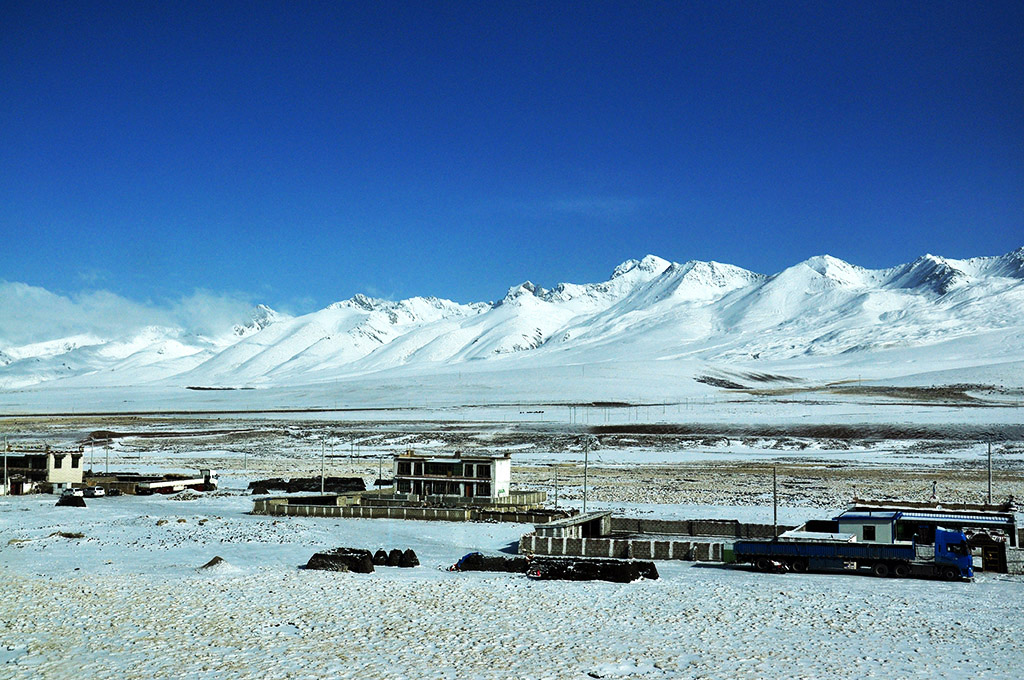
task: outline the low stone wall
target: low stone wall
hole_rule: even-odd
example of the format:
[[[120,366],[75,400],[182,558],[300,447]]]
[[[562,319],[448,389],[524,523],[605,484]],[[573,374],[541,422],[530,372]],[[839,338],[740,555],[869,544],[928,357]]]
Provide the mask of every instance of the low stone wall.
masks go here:
[[[1008,548],[1006,552],[1007,566],[1007,573],[1013,575],[1024,575],[1024,549],[1016,548]]]
[[[723,543],[675,540],[660,540],[641,538],[561,538],[541,537],[531,533],[520,537],[519,552],[523,554],[622,558],[666,560],[707,561],[718,562],[722,560]]]
[[[547,513],[512,512],[483,510],[470,508],[432,508],[415,506],[407,507],[364,505],[346,505],[342,506],[300,502],[304,499],[268,498],[255,500],[252,514],[283,516],[392,519],[411,519],[445,521],[487,521],[507,523],[534,524],[551,521],[551,515]]]
[[[440,508],[400,507],[305,505],[295,505],[284,502],[270,502],[278,499],[269,499],[265,501],[255,501],[253,513],[279,516],[357,518],[423,520],[446,521],[470,521],[472,512],[462,509]]]
[[[563,518],[566,514],[556,515],[549,513],[524,512],[520,511],[488,510],[476,509],[472,511],[472,519],[479,521],[489,521],[503,523],[540,524]]]
[[[773,538],[775,529],[772,524],[741,523],[737,520],[665,520],[619,517],[612,517],[611,530],[615,533],[717,537],[738,538]],[[779,525],[778,529],[779,533],[795,528],[789,525]]]

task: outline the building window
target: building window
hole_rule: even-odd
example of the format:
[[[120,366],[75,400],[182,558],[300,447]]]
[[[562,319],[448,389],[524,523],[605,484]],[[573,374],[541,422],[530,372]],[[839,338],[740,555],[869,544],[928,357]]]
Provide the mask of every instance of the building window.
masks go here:
[[[81,456],[72,456],[71,459],[71,467],[74,468],[79,468],[80,466],[80,462]]]
[[[59,469],[63,467],[63,462],[64,456],[62,455],[58,455],[54,457],[55,461],[54,468]]]
[[[407,480],[398,480],[398,491],[401,493],[411,493],[411,483]]]
[[[476,467],[476,478],[490,478],[490,464],[478,464]],[[489,489],[488,494],[489,496]]]
[[[416,462],[414,465],[414,476],[422,476],[423,472],[423,466],[422,462]]]
[[[490,497],[490,483],[476,483],[476,496],[483,496]]]
[[[464,465],[463,476],[468,477],[474,477],[474,468],[473,464],[468,463]]]
[[[411,474],[411,470],[412,466],[410,461],[399,461],[397,465],[397,474],[400,475],[407,476]]]
[[[873,525],[863,525],[862,530],[863,541],[876,541],[876,527]]]

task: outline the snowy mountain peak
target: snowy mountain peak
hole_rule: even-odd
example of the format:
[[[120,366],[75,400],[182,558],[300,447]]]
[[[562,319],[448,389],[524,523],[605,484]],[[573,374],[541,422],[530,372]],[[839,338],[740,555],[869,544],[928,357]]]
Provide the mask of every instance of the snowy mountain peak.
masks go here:
[[[865,285],[872,279],[871,272],[863,268],[851,264],[845,261],[826,254],[809,258],[801,264],[816,272],[826,279],[830,280],[840,285],[856,287]]]
[[[543,299],[551,292],[539,286],[528,280],[516,286],[510,287],[502,300],[498,302],[495,306],[511,303],[524,298],[536,297]]]
[[[711,261],[690,261],[683,265],[673,264],[666,272],[682,271],[681,277],[688,282],[716,288],[733,288],[749,284],[766,279],[764,275],[749,271],[740,267]]]
[[[943,295],[959,285],[969,281],[970,277],[967,273],[954,266],[953,262],[941,257],[927,254],[908,264],[897,267],[892,270],[887,283],[890,287],[931,291]]]
[[[655,275],[660,274],[670,266],[670,262],[652,254],[649,254],[640,260],[630,259],[617,266],[611,275],[611,279],[615,279],[635,271]]]
[[[258,304],[250,314],[250,319],[244,324],[238,324],[233,327],[234,334],[240,337],[244,337],[260,331],[279,320],[281,316],[271,308],[263,304]]]

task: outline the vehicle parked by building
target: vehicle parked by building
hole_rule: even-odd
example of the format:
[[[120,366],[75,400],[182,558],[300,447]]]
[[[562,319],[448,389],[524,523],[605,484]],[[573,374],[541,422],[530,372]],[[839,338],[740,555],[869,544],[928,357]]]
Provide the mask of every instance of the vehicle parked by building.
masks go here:
[[[796,572],[819,571],[867,571],[879,577],[894,576],[940,577],[949,580],[974,578],[972,558],[964,532],[936,527],[933,545],[922,545],[915,543],[880,543],[860,542],[851,534],[814,534],[810,532],[792,532],[774,539],[738,541],[725,548],[723,562],[754,564],[757,569],[767,572],[782,569]]]

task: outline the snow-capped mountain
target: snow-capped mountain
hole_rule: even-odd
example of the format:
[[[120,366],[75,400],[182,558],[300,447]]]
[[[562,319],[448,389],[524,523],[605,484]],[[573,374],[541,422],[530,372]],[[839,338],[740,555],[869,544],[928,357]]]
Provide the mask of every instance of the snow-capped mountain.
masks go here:
[[[498,302],[463,304],[432,297],[393,301],[358,295],[309,314],[290,318],[261,304],[221,336],[199,335],[175,327],[150,326],[117,338],[88,332],[23,345],[0,342],[0,391],[42,383],[57,385],[279,386],[318,383],[384,371],[390,376],[439,374],[484,365],[502,371],[556,366],[648,362],[690,362],[696,367],[800,372],[811,367],[829,366],[839,380],[845,367],[873,367],[875,376],[894,377],[920,372],[1024,361],[1024,247],[1002,256],[958,260],[927,255],[891,269],[869,270],[826,255],[811,258],[770,276],[715,262],[673,263],[652,255],[620,264],[606,281],[584,284],[562,283],[548,290],[527,281],[511,287]],[[926,367],[913,358],[929,356]]]

